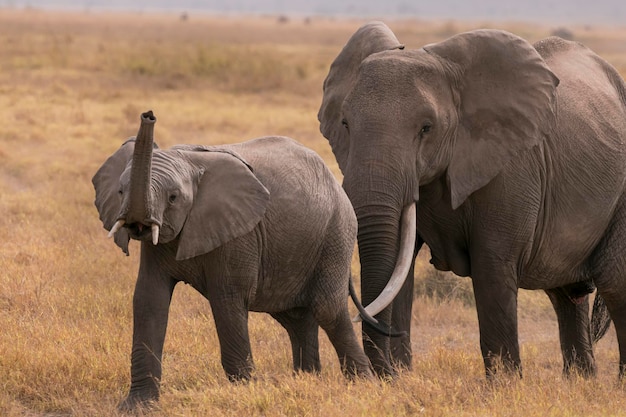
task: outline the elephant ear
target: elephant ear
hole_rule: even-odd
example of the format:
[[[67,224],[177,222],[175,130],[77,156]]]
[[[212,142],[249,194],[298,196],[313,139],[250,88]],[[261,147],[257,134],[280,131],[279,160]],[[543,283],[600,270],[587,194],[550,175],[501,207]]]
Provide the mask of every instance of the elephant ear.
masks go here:
[[[92,179],[92,183],[94,187],[96,195],[94,203],[99,213],[99,217],[102,222],[105,229],[109,232],[118,219],[121,207],[121,200],[119,195],[120,177],[132,159],[135,142],[135,138],[131,137],[112,155],[106,160],[96,173]],[[129,255],[128,244],[130,238],[125,228],[122,228],[115,233],[114,238],[115,243],[119,246],[126,255]],[[156,148],[156,144],[152,145]]]
[[[359,67],[362,61],[372,54],[386,50],[403,49],[404,45],[400,44],[393,32],[382,22],[374,21],[364,25],[355,32],[331,65],[330,69],[323,86],[323,99],[318,114],[318,119],[320,123],[320,131],[329,141],[342,172],[344,172],[347,164],[349,145],[349,136],[342,123],[341,107],[345,98],[355,83]]]
[[[176,259],[182,260],[205,254],[238,237],[251,232],[264,216],[270,197],[269,191],[257,178],[248,164],[240,156],[234,156],[229,152],[189,152],[194,164],[201,167],[201,174],[190,212],[181,232]]]
[[[508,162],[521,152],[540,143],[554,126],[555,116],[555,92],[559,81],[532,45],[523,39],[505,31],[493,30],[477,30],[454,36],[442,42],[423,47],[427,52],[441,58],[453,77],[453,89],[457,89],[460,120],[451,161],[448,170],[448,180],[450,184],[452,206],[455,210],[470,194],[484,186],[499,173]]]

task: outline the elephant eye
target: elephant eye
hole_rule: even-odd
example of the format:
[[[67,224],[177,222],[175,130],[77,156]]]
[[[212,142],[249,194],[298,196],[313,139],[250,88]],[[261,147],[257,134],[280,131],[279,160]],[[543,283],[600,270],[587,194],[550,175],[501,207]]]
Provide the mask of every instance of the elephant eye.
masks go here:
[[[119,189],[118,192],[119,195],[123,195],[123,190],[121,189]]]
[[[342,126],[346,129],[349,129],[348,123],[346,119],[344,117],[341,121]]]
[[[176,201],[177,197],[177,195],[175,194],[171,194],[168,199],[169,203],[172,204]]]
[[[433,126],[429,123],[425,123],[420,130],[418,135],[420,139],[424,137],[425,134],[431,131],[432,127]]]

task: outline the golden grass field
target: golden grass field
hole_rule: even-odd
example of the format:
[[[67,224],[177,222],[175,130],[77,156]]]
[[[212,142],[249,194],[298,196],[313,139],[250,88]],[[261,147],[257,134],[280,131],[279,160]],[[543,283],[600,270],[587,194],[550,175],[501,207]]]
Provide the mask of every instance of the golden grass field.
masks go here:
[[[127,259],[106,235],[93,204],[91,177],[103,161],[128,137],[137,133],[140,112],[153,109],[157,117],[156,138],[161,148],[180,143],[214,144],[240,141],[269,134],[289,135],[319,153],[339,177],[330,148],[319,132],[316,116],[321,99],[323,78],[339,50],[363,20],[293,19],[280,24],[275,17],[224,17],[194,16],[183,22],[175,15],[68,13],[10,10],[0,10],[0,416],[117,416],[116,405],[128,391],[132,326],[131,300],[138,264],[138,245],[134,241]],[[455,279],[430,269],[427,255],[420,255],[413,331],[414,369],[392,382],[370,381],[347,382],[340,374],[338,361],[325,335],[321,334],[322,375],[292,375],[290,349],[286,332],[266,314],[251,314],[250,325],[257,380],[247,385],[230,385],[221,369],[217,339],[208,302],[188,286],[177,286],[172,304],[164,356],[161,400],[152,416],[609,416],[626,415],[626,390],[617,383],[618,353],[613,329],[596,347],[599,375],[595,380],[563,379],[556,320],[548,300],[542,292],[520,292],[520,339],[525,376],[522,380],[503,378],[491,384],[486,382],[479,347],[477,322],[467,279]],[[535,42],[555,28],[520,23],[387,21],[401,41],[414,48],[475,27],[505,28]],[[574,35],[626,74],[626,28],[572,27]],[[453,283],[455,290],[434,298],[423,295],[425,286],[437,276]]]

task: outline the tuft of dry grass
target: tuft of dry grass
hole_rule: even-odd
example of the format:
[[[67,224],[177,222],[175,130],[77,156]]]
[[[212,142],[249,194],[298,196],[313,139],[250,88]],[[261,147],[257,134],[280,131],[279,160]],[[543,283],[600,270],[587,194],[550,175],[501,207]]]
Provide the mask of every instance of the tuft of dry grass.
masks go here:
[[[295,19],[279,26],[273,17],[235,18],[192,16],[184,23],[173,15],[65,13],[0,10],[0,222],[0,416],[112,416],[128,388],[132,326],[131,301],[138,263],[138,246],[133,242],[128,259],[106,237],[93,204],[94,195],[90,180],[98,167],[127,137],[137,133],[139,113],[152,108],[159,119],[155,137],[162,148],[178,143],[211,144],[237,142],[268,134],[288,135],[320,153],[339,179],[339,172],[327,142],[319,134],[316,115],[328,66],[361,21],[313,19],[308,25]],[[546,295],[523,291],[520,295],[520,335],[525,377],[521,380],[504,378],[491,384],[485,382],[469,281],[432,272],[425,252],[418,258],[418,288],[432,288],[417,295],[413,312],[413,368],[392,382],[343,380],[335,353],[325,336],[321,334],[321,375],[292,375],[289,342],[282,328],[265,314],[251,314],[250,331],[257,368],[255,381],[245,385],[229,385],[220,365],[218,344],[209,303],[188,286],[179,286],[174,294],[163,362],[164,376],[161,400],[151,416],[217,415],[328,416],[349,415],[374,416],[455,415],[601,416],[624,415],[624,388],[616,384],[617,344],[612,332],[596,346],[600,374],[596,380],[562,379],[556,321]],[[517,23],[390,21],[400,40],[414,48],[476,26],[502,27],[534,40],[549,34],[550,28]],[[573,28],[574,36],[593,47],[624,73],[626,68],[626,31],[597,28]],[[464,290],[445,292],[439,281]],[[358,278],[358,263],[355,255],[354,270]]]

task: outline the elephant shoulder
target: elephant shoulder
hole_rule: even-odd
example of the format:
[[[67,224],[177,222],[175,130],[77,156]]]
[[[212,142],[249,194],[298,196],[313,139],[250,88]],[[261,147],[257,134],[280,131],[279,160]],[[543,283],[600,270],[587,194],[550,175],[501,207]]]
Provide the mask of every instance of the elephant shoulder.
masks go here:
[[[314,151],[306,147],[294,139],[286,136],[264,136],[239,144],[242,153],[247,153],[251,151],[255,153],[259,152],[262,153],[270,152],[278,157],[285,156],[298,157],[312,154],[317,155]]]
[[[617,70],[608,62],[584,45],[578,42],[567,40],[553,36],[534,43],[535,48],[561,81],[561,85],[574,86],[578,89],[586,87],[590,91],[604,91],[611,95],[616,92],[619,101],[626,105],[626,84]]]
[[[252,166],[255,169],[274,171],[304,170],[311,169],[320,174],[327,176],[333,176],[321,157],[314,151],[291,138],[283,136],[266,136],[241,143],[237,150]]]
[[[556,36],[552,36],[534,43],[534,47],[559,78],[571,72],[584,77],[587,71],[595,69],[599,71],[607,71],[611,72],[611,65],[583,44],[575,41],[566,40]]]
[[[581,43],[564,39],[557,36],[552,36],[547,38],[537,41],[533,46],[542,57],[545,60],[553,59],[559,56],[589,51],[590,50]]]
[[[343,192],[339,183],[320,155],[313,150],[290,138],[282,136],[267,136],[242,143],[237,150],[250,164],[256,173],[269,189],[274,189],[275,192],[297,194],[306,199],[310,196],[332,196],[335,200],[337,193]]]

